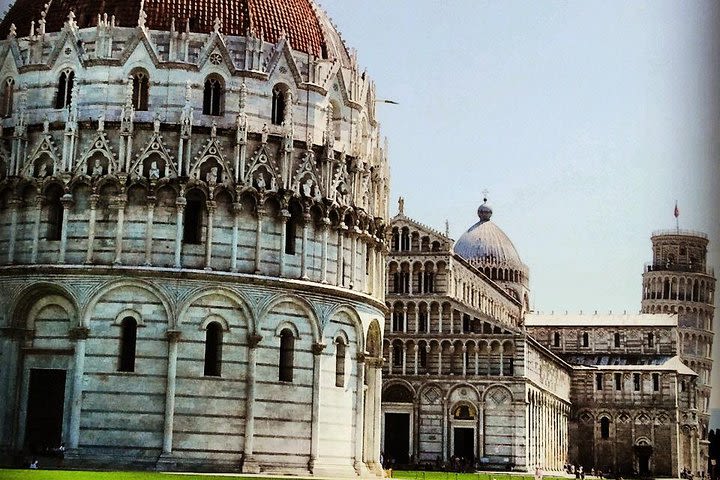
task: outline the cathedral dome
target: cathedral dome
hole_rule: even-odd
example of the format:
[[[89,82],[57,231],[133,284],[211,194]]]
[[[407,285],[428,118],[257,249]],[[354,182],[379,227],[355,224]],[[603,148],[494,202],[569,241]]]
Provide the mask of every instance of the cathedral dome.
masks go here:
[[[249,33],[275,44],[284,34],[294,49],[317,56],[328,57],[328,51],[334,51],[337,57],[346,57],[347,53],[338,34],[325,14],[309,0],[184,0],[180,1],[164,0],[70,0],[60,1],[34,0],[17,0],[0,24],[0,38],[6,37],[14,23],[17,36],[27,36],[30,32],[31,21],[38,26],[41,19],[45,19],[45,32],[59,32],[72,11],[79,28],[95,26],[102,15],[114,16],[116,25],[122,27],[137,27],[142,8],[146,16],[145,22],[148,29],[169,31],[174,20],[178,31],[184,31],[187,26],[192,33],[211,33],[215,28],[215,21],[219,20],[220,32],[226,35],[244,36]]]
[[[456,243],[454,248],[455,252],[475,266],[481,268],[488,266],[497,266],[526,269],[515,247],[509,238],[496,224],[491,221],[492,211],[486,200],[478,209],[479,221],[464,233]]]

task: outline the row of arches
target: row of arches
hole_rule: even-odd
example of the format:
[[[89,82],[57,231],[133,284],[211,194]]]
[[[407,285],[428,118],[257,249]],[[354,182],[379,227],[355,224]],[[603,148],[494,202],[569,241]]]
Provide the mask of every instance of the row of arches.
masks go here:
[[[482,313],[496,319],[500,320],[502,323],[516,325],[519,321],[520,307],[512,305],[511,301],[505,299],[497,295],[490,295],[486,289],[486,285],[471,277],[465,279],[456,274],[454,282],[455,296],[465,303],[480,311]],[[511,295],[519,301],[520,300],[513,290]]]
[[[408,333],[421,334],[444,333],[453,334],[457,333],[480,334],[507,334],[508,332],[494,322],[479,318],[455,307],[450,301],[418,301],[418,302],[398,300],[388,304],[389,310],[389,315],[386,320],[386,333]]]
[[[40,195],[32,182],[19,189],[19,197],[10,197],[9,189],[0,193],[0,218],[14,227],[7,232],[13,236],[14,247],[11,255],[9,242],[1,244],[3,261],[17,263],[44,263],[57,261],[60,254],[62,263],[117,263],[154,266],[175,266],[246,272],[258,271],[276,275],[305,278],[354,288],[367,293],[379,294],[382,290],[384,270],[382,250],[377,235],[383,236],[382,226],[366,216],[347,209],[327,209],[272,195],[259,196],[250,189],[238,196],[234,190],[219,188],[209,194],[204,189],[192,187],[180,194],[171,184],[150,191],[143,183],[134,183],[125,190],[119,185],[106,181],[95,190],[85,183],[75,182],[68,194],[58,183],[45,183]],[[283,254],[275,264],[261,253],[282,250]]]
[[[646,275],[643,284],[643,300],[674,300],[705,303],[712,303],[714,294],[713,290],[714,286],[714,281],[676,275],[666,276],[655,275],[651,276]]]
[[[514,376],[514,365],[515,343],[511,340],[486,340],[468,341],[441,339],[415,340],[391,339],[384,339],[384,357],[388,359],[385,371],[386,375],[435,375]]]
[[[223,116],[225,109],[226,80],[218,73],[212,73],[206,77],[203,83],[203,93],[202,114],[213,116]],[[132,107],[136,111],[148,111],[150,105],[151,83],[150,75],[146,69],[137,66],[130,73],[128,79],[132,89],[131,96]],[[61,71],[57,81],[56,92],[54,99],[54,109],[60,109],[69,108],[72,102],[72,97],[75,84],[75,70],[67,68]],[[273,87],[270,114],[271,124],[280,125],[286,120],[289,88],[285,83],[278,83]],[[7,77],[2,84],[2,95],[0,105],[0,114],[4,117],[10,117],[13,113],[15,82],[14,77]]]
[[[448,273],[446,267],[446,262],[442,261],[437,262],[431,260],[423,262],[419,261],[397,261],[391,260],[388,264],[388,275],[389,283],[387,287],[390,293],[403,294],[423,294],[442,293],[447,291],[447,284]]]
[[[391,251],[395,253],[400,252],[439,252],[441,249],[441,244],[439,240],[434,240],[430,235],[424,234],[418,230],[412,230],[408,227],[394,227],[391,231]]]

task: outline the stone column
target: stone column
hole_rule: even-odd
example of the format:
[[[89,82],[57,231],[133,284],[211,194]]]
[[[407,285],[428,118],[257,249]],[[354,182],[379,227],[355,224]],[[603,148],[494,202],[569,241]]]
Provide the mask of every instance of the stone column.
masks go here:
[[[39,241],[40,231],[40,227],[42,212],[42,205],[45,197],[39,194],[36,198],[36,212],[33,230],[32,246],[31,257],[31,263],[35,264],[37,261]]]
[[[374,385],[373,393],[374,409],[373,416],[374,428],[372,457],[375,464],[380,468],[379,455],[381,448],[381,437],[380,433],[381,429],[381,406],[380,393],[382,389],[381,382],[382,380],[381,375],[382,359],[378,359],[374,367],[375,373],[373,377]]]
[[[356,282],[357,250],[357,246],[358,238],[357,227],[354,227],[349,233],[351,255],[350,264],[350,282],[349,287],[354,290]]]
[[[301,279],[308,280],[307,267],[307,256],[309,252],[307,247],[308,241],[308,229],[312,218],[308,212],[303,215],[304,220],[302,232],[302,245],[301,268]]]
[[[247,395],[245,409],[245,426],[244,449],[244,459],[242,469],[242,473],[259,473],[260,470],[259,465],[254,458],[254,413],[256,386],[256,366],[257,347],[262,338],[260,335],[251,335],[248,339],[248,357],[246,381]]]
[[[365,357],[363,353],[358,353],[356,366],[357,370],[356,379],[355,412],[355,441],[354,464],[354,469],[358,475],[363,475],[363,465],[364,423],[364,418],[365,373]]]
[[[89,216],[88,237],[85,264],[91,264],[93,260],[94,242],[96,231],[96,218],[98,202],[100,197],[97,193],[90,195],[90,209]]]
[[[238,253],[239,231],[239,225],[240,215],[242,211],[242,203],[238,202],[233,203],[233,227],[232,231],[231,252],[231,272],[238,272],[237,261]]]
[[[118,211],[118,216],[116,229],[115,250],[115,258],[113,262],[115,264],[122,264],[122,253],[124,230],[124,213],[126,202],[125,200],[122,200],[117,203],[116,207]]]
[[[255,258],[255,265],[254,270],[255,274],[261,274],[261,262],[262,240],[262,218],[265,212],[263,206],[258,206],[257,211],[256,235]],[[284,245],[281,247],[284,248]]]
[[[443,323],[443,307],[442,303],[438,303],[438,331],[442,333]]]
[[[309,469],[312,471],[318,459],[319,451],[319,430],[320,416],[321,366],[322,353],[327,345],[320,343],[314,343],[312,347],[313,359],[313,379],[312,402],[311,442],[310,449],[310,456]]]
[[[443,462],[447,462],[448,460],[448,401],[447,397],[443,397],[442,434],[442,456]]]
[[[452,335],[454,332],[454,307],[453,309],[451,305],[449,320],[449,333]]]
[[[182,268],[182,253],[183,231],[183,219],[184,209],[188,201],[184,197],[180,196],[176,198],[176,225],[175,248],[174,268]]]
[[[403,305],[403,330],[402,328],[403,333],[407,333],[408,329],[408,314],[407,316],[408,307],[405,305]]]
[[[60,249],[58,263],[65,263],[65,258],[67,246],[68,224],[69,209],[73,202],[71,194],[64,194],[61,198],[61,202],[63,206],[63,215],[61,228]]]
[[[407,375],[406,374],[407,355],[406,344],[404,341],[402,344],[402,367],[401,371],[403,376]]]
[[[368,279],[368,283],[367,290],[370,295],[375,295],[376,293],[377,274],[376,267],[376,260],[375,258],[376,254],[374,246],[372,244],[372,237],[368,237],[368,240],[366,245],[367,253],[369,256],[369,262],[368,266],[370,270],[365,277]]]
[[[205,270],[212,270],[212,265],[211,267],[212,259],[213,235],[214,215],[216,208],[216,201],[207,201],[206,205],[208,213],[207,226],[207,232],[205,245],[206,249],[205,254]]]
[[[327,216],[322,219],[322,248],[321,271],[321,283],[328,283],[327,275],[328,237],[328,229],[331,222]]]
[[[337,257],[336,286],[344,286],[344,277],[343,273],[344,267],[344,232],[347,228],[342,222],[337,229],[338,234]]]
[[[466,358],[467,352],[467,346],[463,344],[461,352],[462,356],[462,373],[463,377],[467,377],[467,360],[466,362],[467,356]]]
[[[18,198],[12,197],[8,203],[10,210],[10,218],[11,218],[9,235],[8,256],[8,263],[13,265],[14,261],[15,247],[17,230],[18,208],[20,202]]]
[[[280,242],[278,258],[279,262],[279,276],[285,276],[285,247],[287,240],[287,222],[290,220],[291,216],[290,212],[286,209],[282,209],[280,213],[280,220],[281,224],[280,229]]]
[[[418,293],[423,293],[424,291],[424,266],[421,266],[418,277]]]
[[[82,397],[84,370],[85,352],[85,344],[89,334],[89,328],[81,326],[71,329],[69,333],[71,339],[75,339],[74,359],[74,363],[72,378],[73,385],[71,394],[68,445],[68,449],[74,450],[78,448],[80,432],[80,421],[82,405]]]
[[[168,344],[168,359],[166,383],[165,407],[162,455],[167,455],[172,454],[174,416],[175,406],[178,345],[181,335],[180,330],[168,330],[166,333]]]
[[[152,266],[152,248],[154,232],[154,211],[156,203],[156,198],[153,196],[149,196],[147,200],[148,211],[146,225],[145,250],[145,257],[144,266]]]
[[[15,439],[13,431],[13,423],[17,409],[17,389],[19,370],[18,366],[20,345],[24,331],[21,329],[13,327],[0,327],[0,338],[2,341],[2,356],[4,365],[0,372],[0,402],[3,406],[3,411],[0,411],[0,451],[7,450],[12,450]]]
[[[414,375],[418,375],[419,355],[419,347],[416,343],[414,346]]]

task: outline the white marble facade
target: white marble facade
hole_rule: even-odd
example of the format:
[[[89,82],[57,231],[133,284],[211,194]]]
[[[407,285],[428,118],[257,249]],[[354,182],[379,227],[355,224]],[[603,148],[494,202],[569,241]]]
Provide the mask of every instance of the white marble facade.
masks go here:
[[[250,31],[244,36],[224,35],[218,22],[209,34],[149,29],[141,10],[136,27],[121,26],[101,15],[95,25],[81,28],[71,14],[60,32],[45,31],[42,22],[28,36],[18,37],[13,26],[0,45],[0,74],[5,115],[0,141],[0,325],[2,336],[0,376],[0,451],[4,461],[30,449],[65,445],[69,464],[174,469],[180,468],[357,476],[378,476],[381,342],[384,325],[385,237],[389,175],[386,151],[374,114],[375,88],[323,13],[309,3],[324,34],[323,55],[296,49],[282,33],[273,43]],[[34,384],[52,376],[56,428],[39,432],[33,398],[48,393]]]

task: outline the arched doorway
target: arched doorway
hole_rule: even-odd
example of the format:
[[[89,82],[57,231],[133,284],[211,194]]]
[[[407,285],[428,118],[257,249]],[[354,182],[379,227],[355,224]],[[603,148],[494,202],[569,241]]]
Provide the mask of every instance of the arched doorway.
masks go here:
[[[391,465],[407,465],[411,463],[411,456],[413,449],[413,393],[407,386],[400,384],[394,384],[387,387],[382,394],[383,426],[382,430],[383,434],[382,450],[384,454],[384,460]]]
[[[649,476],[651,473],[651,457],[653,452],[653,448],[650,442],[647,438],[642,437],[636,441],[634,448],[635,459],[637,471],[640,477]]]

